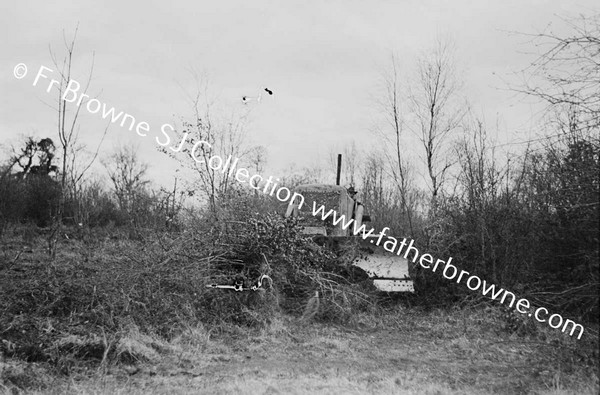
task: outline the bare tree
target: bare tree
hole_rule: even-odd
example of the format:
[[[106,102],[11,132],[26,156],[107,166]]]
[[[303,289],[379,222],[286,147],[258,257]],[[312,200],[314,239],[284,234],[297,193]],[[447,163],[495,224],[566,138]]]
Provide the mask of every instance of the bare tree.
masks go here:
[[[120,146],[116,150],[104,163],[114,187],[115,193],[120,209],[127,213],[131,220],[135,218],[134,213],[140,198],[146,193],[145,189],[149,182],[146,178],[146,173],[149,166],[139,160],[136,147],[131,145],[127,146]]]
[[[218,221],[219,201],[227,198],[234,179],[230,171],[214,170],[210,165],[212,157],[219,156],[225,163],[230,157],[232,162],[237,158],[241,160],[249,152],[243,149],[244,137],[244,119],[232,119],[224,124],[214,121],[208,105],[203,115],[197,114],[196,124],[187,123],[183,124],[187,132],[191,132],[188,146],[181,151],[191,154],[194,146],[198,147],[194,152],[195,156],[200,159],[200,162],[185,160],[192,166],[201,182],[201,186],[204,193],[208,198],[210,209]],[[202,140],[209,144],[199,144]]]
[[[260,145],[253,148],[250,153],[250,161],[253,167],[257,174],[261,174],[264,170],[265,165],[267,160],[267,150],[264,146]],[[258,185],[258,180],[254,180],[252,187],[254,187],[254,195],[258,197],[258,191],[256,188]]]
[[[247,114],[241,115],[233,112],[223,117],[216,109],[215,102],[209,95],[208,83],[196,77],[197,87],[195,95],[189,97],[193,110],[194,121],[183,121],[179,145],[176,149],[170,148],[160,150],[179,161],[185,166],[191,169],[198,178],[198,181],[190,191],[195,191],[200,187],[201,197],[207,199],[210,211],[215,221],[219,221],[220,202],[225,200],[229,197],[231,187],[235,180],[235,172],[225,171],[221,168],[214,170],[211,166],[211,158],[218,157],[223,161],[222,166],[231,166],[238,159],[237,168],[252,150],[245,148],[246,127]],[[179,154],[184,153],[185,157]]]
[[[53,228],[48,239],[49,254],[55,256],[57,239],[62,224],[65,207],[66,194],[69,181],[71,181],[71,186],[76,187],[85,173],[95,161],[101,141],[91,161],[78,172],[74,171],[77,153],[82,147],[76,148],[79,129],[79,114],[82,106],[87,101],[83,100],[79,105],[73,104],[69,105],[63,95],[72,79],[73,60],[78,28],[77,26],[70,43],[63,32],[63,36],[66,52],[61,65],[51,47],[50,52],[53,62],[60,75],[59,83],[57,87],[58,94],[57,121],[57,132],[61,146],[62,162],[62,171],[60,175],[61,195],[56,217],[53,222]],[[86,83],[82,90],[82,95],[87,93],[93,73],[94,61],[94,55],[92,55],[92,62]],[[106,128],[102,140],[107,132]]]
[[[495,225],[490,222],[490,214],[499,203],[499,199],[502,192],[502,181],[504,176],[508,175],[508,168],[503,171],[499,170],[494,155],[494,148],[489,146],[487,131],[483,122],[477,118],[465,122],[464,128],[466,132],[462,139],[457,145],[456,150],[459,166],[457,180],[459,184],[457,198],[461,195],[469,212],[476,213],[471,228],[466,230],[466,236],[479,242],[478,246],[481,262],[491,262],[491,268],[492,278],[497,279],[498,271],[496,265],[497,259],[494,245],[491,241],[490,228]]]
[[[600,58],[600,14],[589,16],[582,15],[577,18],[561,20],[571,30],[566,36],[560,36],[554,33],[549,29],[545,32],[532,35],[534,45],[542,51],[524,72],[525,79],[522,87],[515,90],[543,99],[550,105],[556,114],[556,107],[563,108],[561,111],[567,119],[576,115],[579,128],[583,130],[597,129],[600,125]]]
[[[372,152],[366,158],[362,167],[362,178],[361,182],[362,186],[361,194],[361,198],[371,216],[372,224],[374,228],[379,229],[388,226],[394,230],[398,230],[395,223],[390,222],[390,217],[393,217],[394,207],[393,207],[396,202],[389,184],[385,169],[385,161],[378,152]]]
[[[447,171],[452,163],[446,150],[446,144],[451,133],[457,130],[465,112],[457,106],[458,92],[461,86],[456,74],[452,45],[439,39],[430,54],[419,59],[417,75],[410,96],[412,111],[416,117],[417,122],[416,129],[425,151],[425,160],[432,193],[432,202],[434,206],[438,195],[444,183]]]
[[[21,148],[19,153],[13,148],[14,152],[9,161],[9,165],[6,172],[10,172],[16,165],[22,169],[16,173],[17,177],[23,180],[30,174],[42,174],[49,175],[52,173],[56,174],[59,168],[51,163],[55,157],[55,146],[53,142],[50,138],[41,139],[37,141],[30,136],[25,143],[25,147]],[[38,163],[34,164],[37,157]]]
[[[62,162],[61,187],[65,190],[67,183],[67,169],[69,165],[70,150],[73,150],[73,143],[77,138],[79,113],[82,106],[75,106],[74,110],[69,119],[68,110],[68,101],[62,97],[68,85],[72,80],[71,76],[72,72],[74,51],[78,28],[77,26],[73,35],[71,42],[67,41],[66,36],[63,35],[66,54],[60,66],[51,48],[50,51],[53,62],[56,68],[60,70],[60,79],[58,87],[58,119],[57,126],[59,139],[62,149]],[[87,81],[81,93],[87,93],[93,72],[93,66],[94,62],[92,57],[92,63]],[[83,100],[81,104],[86,103]]]
[[[176,228],[177,222],[176,223],[177,217],[183,206],[185,199],[187,193],[183,190],[178,191],[177,186],[178,177],[174,177],[173,190],[169,191],[165,188],[161,187],[160,192],[161,197],[159,205],[160,209],[165,212],[165,229],[171,229]]]
[[[402,210],[407,219],[409,227],[410,233],[414,233],[412,221],[412,213],[410,209],[409,196],[412,185],[410,175],[410,167],[407,158],[407,150],[404,149],[402,140],[405,129],[405,122],[403,110],[403,100],[402,89],[400,81],[400,73],[395,55],[392,54],[389,70],[383,75],[383,82],[385,90],[385,96],[379,103],[380,109],[384,116],[386,121],[386,127],[379,131],[383,136],[385,145],[384,150],[389,166],[391,175],[393,179],[400,197]]]

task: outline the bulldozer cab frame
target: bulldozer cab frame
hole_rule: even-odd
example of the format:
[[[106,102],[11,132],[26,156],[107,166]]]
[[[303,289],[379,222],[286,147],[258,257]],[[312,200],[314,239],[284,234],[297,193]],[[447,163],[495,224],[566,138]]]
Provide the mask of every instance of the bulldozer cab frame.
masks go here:
[[[352,265],[361,268],[369,277],[373,278],[373,283],[380,291],[395,292],[414,292],[414,286],[409,274],[409,263],[405,258],[392,254],[377,244],[379,238],[375,236],[363,237],[354,235],[353,230],[360,228],[364,220],[370,219],[364,213],[364,206],[359,202],[355,191],[338,185],[310,184],[296,187],[295,191],[304,197],[304,204],[299,208],[299,202],[293,201],[289,204],[285,217],[298,217],[304,234],[313,236],[315,240],[328,240],[327,245],[331,246],[344,244],[343,251],[353,251],[350,260]],[[313,215],[313,205],[318,208],[323,204],[326,214],[330,210],[335,210],[337,218],[344,216],[346,221],[339,221],[335,226],[330,215],[325,221]],[[347,224],[350,219],[354,220],[353,224],[344,229],[343,224]]]

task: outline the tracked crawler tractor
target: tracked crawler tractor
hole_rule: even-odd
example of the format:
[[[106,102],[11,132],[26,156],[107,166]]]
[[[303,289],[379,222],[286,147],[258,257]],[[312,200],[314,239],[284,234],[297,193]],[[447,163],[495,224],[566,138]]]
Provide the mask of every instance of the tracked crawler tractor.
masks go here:
[[[341,155],[338,155],[338,168],[336,185],[317,184],[301,185],[294,190],[305,198],[304,204],[300,207],[300,201],[295,201],[289,205],[285,217],[297,217],[303,227],[303,232],[307,235],[311,235],[317,243],[328,246],[339,254],[343,255],[344,261],[363,270],[373,281],[376,288],[382,291],[391,292],[414,292],[413,282],[410,277],[408,261],[404,257],[388,252],[381,246],[376,245],[379,238],[379,234],[363,237],[364,233],[353,234],[355,229],[360,229],[364,222],[370,222],[370,217],[364,213],[364,207],[358,200],[357,194],[352,187],[347,189],[339,185],[341,164]],[[319,207],[323,204],[326,213],[330,210],[335,210],[338,218],[343,215],[347,223],[351,219],[355,222],[344,230],[342,220],[335,225],[331,215],[324,222],[320,215],[312,216],[313,202]],[[365,225],[367,233],[372,227]]]

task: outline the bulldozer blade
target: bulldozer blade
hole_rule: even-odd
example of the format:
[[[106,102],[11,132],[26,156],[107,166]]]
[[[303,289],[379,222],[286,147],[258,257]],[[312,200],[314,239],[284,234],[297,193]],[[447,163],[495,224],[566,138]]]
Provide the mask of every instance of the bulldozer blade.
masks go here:
[[[366,272],[369,277],[373,278],[374,285],[381,291],[394,292],[414,292],[413,282],[410,277],[408,259],[385,250],[382,246],[376,245],[378,237],[370,237],[363,239],[360,237],[353,237],[355,243],[357,243],[357,253],[351,264],[360,268]]]

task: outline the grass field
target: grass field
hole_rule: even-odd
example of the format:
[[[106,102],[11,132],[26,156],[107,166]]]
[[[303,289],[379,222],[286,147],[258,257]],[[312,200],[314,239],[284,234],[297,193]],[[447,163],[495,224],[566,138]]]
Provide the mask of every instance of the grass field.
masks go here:
[[[76,312],[78,304],[71,300],[74,311],[63,311],[57,308],[58,302],[49,310],[39,308],[20,311],[14,306],[28,306],[24,300],[29,293],[38,298],[31,282],[43,293],[44,279],[56,289],[44,297],[52,304],[51,295],[60,295],[66,283],[76,291],[74,278],[96,284],[102,283],[102,267],[123,259],[118,251],[134,247],[108,240],[100,246],[90,247],[76,241],[65,244],[52,264],[48,263],[43,250],[43,238],[30,242],[31,251],[14,260],[15,252],[23,247],[23,239],[17,238],[5,242],[0,270],[0,338],[3,356],[0,362],[0,392],[42,394],[197,394],[242,393],[261,394],[316,393],[353,394],[372,393],[395,394],[597,394],[600,389],[598,378],[598,345],[597,328],[587,327],[583,339],[579,340],[531,320],[515,329],[499,306],[488,305],[459,309],[427,309],[399,305],[357,314],[343,324],[320,322],[304,323],[289,314],[274,314],[262,327],[248,327],[226,323],[207,325],[196,323],[184,326],[170,336],[159,335],[126,320],[122,313],[108,316],[119,321],[118,338],[100,328],[82,325],[84,312]],[[52,360],[30,358],[29,363],[11,354],[10,350],[35,346],[38,335],[49,355],[58,355]],[[68,279],[62,271],[62,283],[52,277],[64,265],[74,277]],[[115,357],[108,357],[108,349],[114,350]],[[87,274],[79,277],[79,266]],[[13,296],[20,289],[19,298]]]

